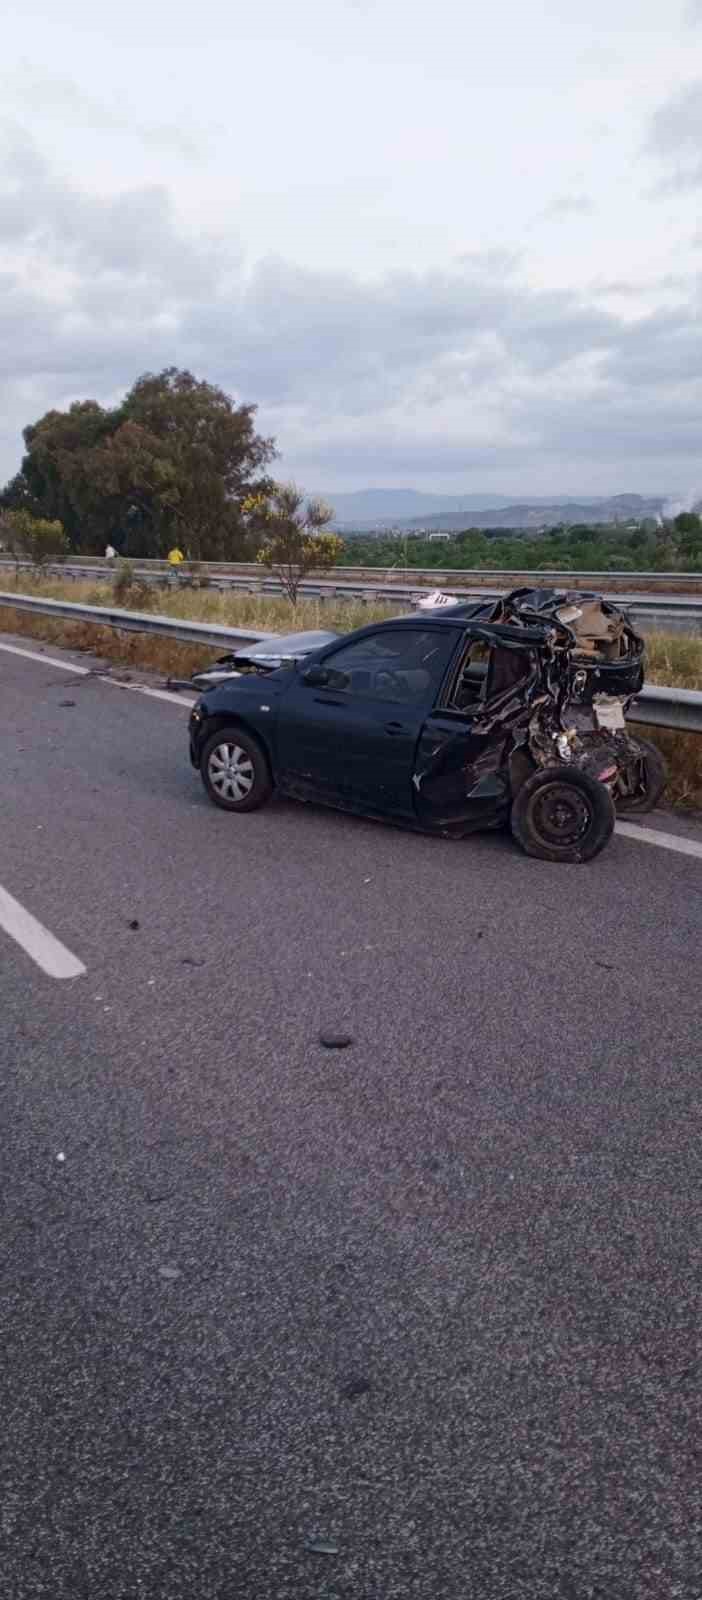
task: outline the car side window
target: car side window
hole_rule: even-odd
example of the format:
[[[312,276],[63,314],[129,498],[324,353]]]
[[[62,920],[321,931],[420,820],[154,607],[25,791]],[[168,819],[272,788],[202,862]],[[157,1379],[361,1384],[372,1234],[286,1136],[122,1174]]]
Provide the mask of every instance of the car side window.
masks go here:
[[[510,650],[496,645],[489,645],[483,640],[475,639],[468,642],[465,652],[462,656],[449,691],[448,704],[450,709],[468,713],[517,684],[530,673],[532,666],[531,652]]]
[[[482,639],[474,639],[469,642],[462,656],[450,689],[448,704],[450,709],[461,711],[469,711],[484,699],[491,654],[491,647]]]
[[[434,627],[430,629],[411,628],[385,629],[354,642],[325,657],[323,665],[329,675],[328,687],[335,692],[348,693],[363,699],[393,701],[408,704],[422,704],[437,693],[459,637],[458,630]]]

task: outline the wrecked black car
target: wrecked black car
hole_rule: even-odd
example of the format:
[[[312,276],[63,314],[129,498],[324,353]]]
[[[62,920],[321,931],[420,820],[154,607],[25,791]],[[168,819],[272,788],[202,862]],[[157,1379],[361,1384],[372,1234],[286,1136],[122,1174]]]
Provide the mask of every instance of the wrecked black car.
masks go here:
[[[451,836],[507,825],[528,854],[552,861],[587,861],[610,839],[617,810],[644,810],[656,803],[666,778],[658,749],[627,731],[624,711],[643,683],[643,643],[624,613],[596,596],[537,589],[517,591],[496,601],[450,604],[369,626],[349,635],[319,634],[272,637],[233,654],[192,679],[203,692],[190,718],[190,752],[212,802],[228,811],[245,812],[262,806],[275,788],[286,795]]]

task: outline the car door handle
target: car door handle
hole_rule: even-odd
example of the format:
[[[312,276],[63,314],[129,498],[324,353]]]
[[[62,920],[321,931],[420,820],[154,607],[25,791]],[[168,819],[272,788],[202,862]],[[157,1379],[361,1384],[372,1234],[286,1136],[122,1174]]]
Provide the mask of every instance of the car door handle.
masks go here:
[[[316,703],[323,705],[330,705],[342,708],[346,706],[347,702],[342,699],[335,698],[331,696],[323,696],[317,695],[315,698]]]
[[[395,736],[403,734],[409,731],[405,725],[397,721],[392,721],[385,724],[384,731],[391,736]]]

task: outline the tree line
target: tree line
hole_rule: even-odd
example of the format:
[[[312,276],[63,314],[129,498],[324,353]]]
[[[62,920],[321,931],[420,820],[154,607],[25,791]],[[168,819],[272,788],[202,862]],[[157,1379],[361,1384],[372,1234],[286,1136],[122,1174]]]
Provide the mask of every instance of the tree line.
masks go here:
[[[258,559],[276,572],[293,600],[305,571],[334,564],[343,550],[342,540],[327,531],[334,510],[319,500],[307,500],[293,485],[277,484],[269,469],[277,454],[274,441],[255,431],[255,405],[236,404],[222,389],[174,367],[139,377],[119,405],[106,409],[93,400],[78,401],[63,411],[53,409],[23,430],[25,450],[20,470],[0,494],[0,542],[37,565],[49,558],[114,551],[124,559],[163,558],[175,547],[191,562]]]
[[[433,540],[421,535],[391,536],[346,535],[342,564],[389,569],[400,566],[443,569],[491,568],[524,571],[552,570],[560,571],[699,571],[702,566],[702,517],[693,511],[682,513],[657,525],[652,519],[634,530],[616,524],[556,526],[535,537],[516,530],[483,530],[471,527],[447,539]]]

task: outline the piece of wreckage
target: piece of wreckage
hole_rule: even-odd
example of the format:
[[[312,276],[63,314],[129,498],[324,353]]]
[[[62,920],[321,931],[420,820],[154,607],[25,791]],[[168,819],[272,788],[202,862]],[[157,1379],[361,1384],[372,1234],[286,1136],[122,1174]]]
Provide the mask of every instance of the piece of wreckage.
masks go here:
[[[586,861],[598,854],[611,836],[616,812],[646,812],[659,801],[667,776],[658,748],[628,730],[624,714],[643,684],[644,645],[625,612],[595,594],[526,587],[496,599],[461,602],[447,596],[428,607],[426,595],[415,613],[365,627],[349,635],[321,632],[276,636],[242,647],[191,678],[201,694],[190,719],[190,754],[212,802],[226,810],[248,812],[261,806],[274,791],[453,837],[507,825],[528,854],[554,861]]]

